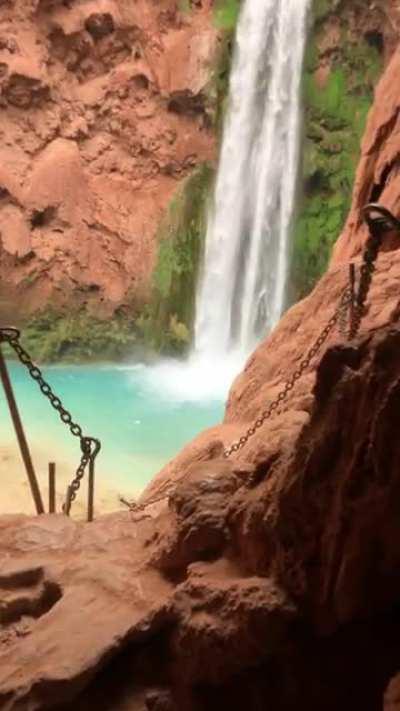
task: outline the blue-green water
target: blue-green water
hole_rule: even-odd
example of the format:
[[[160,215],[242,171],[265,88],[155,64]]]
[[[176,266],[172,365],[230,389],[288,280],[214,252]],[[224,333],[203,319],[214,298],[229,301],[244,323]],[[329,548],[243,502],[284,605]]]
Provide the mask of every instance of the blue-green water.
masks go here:
[[[97,466],[98,477],[112,488],[132,489],[132,494],[140,491],[159,470],[187,443],[202,430],[217,423],[222,419],[225,399],[232,376],[231,370],[202,369],[192,365],[175,362],[168,362],[153,366],[135,365],[128,367],[118,367],[106,365],[43,367],[43,374],[72,416],[82,427],[85,434],[99,438],[103,443]],[[73,469],[80,457],[79,441],[71,435],[22,366],[9,362],[9,368],[28,438],[33,450],[39,446],[49,460]],[[1,444],[15,446],[15,439],[3,393],[0,387],[0,422]]]

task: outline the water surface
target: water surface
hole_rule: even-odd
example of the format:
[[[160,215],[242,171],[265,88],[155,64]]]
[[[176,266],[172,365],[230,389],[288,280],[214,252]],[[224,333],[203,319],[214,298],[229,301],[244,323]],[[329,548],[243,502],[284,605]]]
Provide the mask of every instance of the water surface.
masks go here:
[[[99,438],[103,442],[97,468],[98,476],[113,489],[132,490],[133,495],[139,492],[161,468],[188,442],[201,431],[217,423],[222,419],[225,399],[233,373],[222,363],[219,369],[212,364],[203,368],[194,362],[186,363],[164,362],[152,367],[139,364],[130,366],[118,367],[112,365],[43,367],[43,373],[55,392],[86,434]],[[80,456],[79,441],[73,437],[22,366],[9,362],[9,368],[28,438],[34,452],[36,447],[45,448],[49,460],[68,465],[73,470]],[[15,439],[3,393],[0,386],[0,440],[2,447],[15,446]]]

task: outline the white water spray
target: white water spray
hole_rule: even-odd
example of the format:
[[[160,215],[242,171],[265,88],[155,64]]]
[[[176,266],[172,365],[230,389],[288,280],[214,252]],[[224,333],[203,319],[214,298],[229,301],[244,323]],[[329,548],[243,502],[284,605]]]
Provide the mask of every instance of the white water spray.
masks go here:
[[[224,355],[233,350],[248,354],[262,335],[269,331],[279,319],[284,307],[289,255],[288,241],[295,194],[299,149],[300,97],[301,75],[306,36],[306,17],[310,0],[245,0],[239,21],[230,85],[230,102],[225,126],[213,208],[209,218],[204,267],[197,302],[195,333],[195,352],[204,357]]]

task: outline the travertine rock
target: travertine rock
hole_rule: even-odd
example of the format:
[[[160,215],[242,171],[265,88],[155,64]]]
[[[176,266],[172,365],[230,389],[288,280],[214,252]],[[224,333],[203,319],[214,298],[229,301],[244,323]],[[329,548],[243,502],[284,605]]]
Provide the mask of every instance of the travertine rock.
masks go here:
[[[272,707],[277,711],[351,708],[360,711],[397,709],[397,673],[400,666],[400,618],[396,607],[400,593],[399,440],[396,427],[400,417],[400,328],[393,310],[399,297],[392,295],[392,317],[375,328],[370,313],[363,333],[352,343],[337,338],[328,345],[321,359],[281,411],[264,427],[240,456],[227,462],[215,448],[216,458],[180,468],[180,481],[170,482],[171,496],[152,508],[100,518],[92,524],[78,524],[62,516],[0,517],[0,709],[7,711],[83,711],[92,707],[104,711],[216,711],[226,704],[235,711],[247,706],[251,711]],[[268,351],[260,349],[253,360],[253,375]],[[324,281],[333,287],[340,271]],[[218,434],[223,439],[230,425],[222,425]],[[245,427],[245,420],[236,420],[237,429]],[[389,254],[383,255],[380,267],[387,264]]]
[[[334,330],[277,414],[257,430],[243,450],[225,461],[223,448],[242,435],[297,367],[335,310],[348,277],[348,258],[354,256],[357,264],[365,236],[358,210],[369,199],[379,199],[396,211],[400,209],[396,166],[398,59],[395,55],[381,84],[367,133],[355,191],[353,211],[330,270],[307,299],[292,308],[250,359],[231,390],[224,423],[202,434],[157,476],[143,496],[143,502],[160,499],[144,510],[105,517],[91,524],[77,524],[63,517],[0,517],[0,709],[6,711],[88,711],[201,711],[242,710],[306,711],[394,711],[399,708],[400,616],[398,611],[400,551],[400,445],[397,428],[400,417],[400,245],[394,235],[388,237],[380,254],[359,336],[351,343]],[[127,260],[134,259],[134,245],[124,230],[129,215],[129,234],[141,234],[141,213],[129,210],[133,187],[126,182],[138,179],[137,196],[143,191],[155,214],[160,194],[169,195],[169,182],[139,175],[114,152],[112,136],[123,130],[120,110],[113,113],[109,82],[127,97],[135,96],[133,113],[157,126],[157,97],[138,101],[157,82],[163,82],[173,121],[196,110],[194,87],[168,84],[168,71],[156,81],[160,42],[149,42],[148,54],[129,59],[114,71],[109,66],[126,52],[123,36],[114,54],[99,50],[125,27],[129,11],[137,29],[154,20],[149,3],[120,8],[110,1],[72,5],[42,0],[31,7],[46,27],[51,13],[54,60],[37,80],[52,88],[59,61],[74,69],[76,82],[68,98],[70,107],[81,107],[70,117],[45,101],[34,111],[47,111],[45,124],[29,109],[30,132],[20,133],[18,146],[11,140],[2,147],[0,210],[6,208],[17,240],[4,242],[8,260],[29,260],[32,249],[54,269],[51,240],[73,239],[75,225],[99,237],[105,228],[111,246],[117,233]],[[84,242],[70,261],[57,267],[66,279],[80,270],[83,279],[108,278],[94,242]],[[113,301],[123,298],[125,281],[117,276],[102,286]],[[162,5],[163,21],[182,32],[176,11]],[[141,146],[153,152],[155,134],[138,128]],[[125,139],[137,147],[138,133],[130,131],[131,107],[127,106]],[[13,16],[27,33],[26,17],[16,1]],[[32,224],[31,242],[21,223],[27,214]],[[22,42],[19,36],[6,52],[13,53]],[[90,275],[84,269],[90,244]],[[100,114],[103,130],[92,132]],[[110,177],[116,164],[122,177]],[[129,41],[140,41],[136,28]]]
[[[399,125],[400,95],[398,87],[398,78],[400,70],[400,52],[397,48],[376,90],[374,105],[370,113],[362,145],[361,159],[357,171],[353,195],[352,207],[343,233],[335,246],[333,264],[345,262],[359,253],[366,238],[366,229],[362,224],[360,217],[360,210],[367,202],[380,202],[390,209],[396,214],[400,214],[399,167],[398,157],[400,148],[399,137]],[[397,246],[395,237],[393,246]]]
[[[67,3],[49,0],[16,0],[0,4],[0,299],[8,301],[8,318],[13,290],[18,289],[19,299],[12,307],[14,319],[19,309],[26,315],[50,304],[56,306],[87,307],[106,317],[128,301],[141,303],[148,293],[157,250],[155,236],[166,208],[179,184],[197,164],[215,158],[215,136],[207,120],[204,93],[219,42],[218,31],[214,29],[208,0],[185,14],[179,11],[175,1],[120,3],[110,0],[89,0]]]

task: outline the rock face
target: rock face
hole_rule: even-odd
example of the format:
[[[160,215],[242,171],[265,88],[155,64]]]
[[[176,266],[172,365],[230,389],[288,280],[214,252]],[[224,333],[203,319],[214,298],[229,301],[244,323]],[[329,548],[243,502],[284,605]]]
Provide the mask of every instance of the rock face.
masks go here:
[[[399,39],[400,19],[398,3],[387,0],[372,2],[359,2],[355,0],[336,0],[332,2],[314,0],[312,21],[305,62],[303,86],[304,120],[304,135],[302,145],[302,175],[299,204],[294,229],[294,244],[291,275],[292,299],[297,300],[307,294],[327,268],[333,246],[343,228],[350,206],[352,188],[368,111],[373,104],[374,90],[398,45]]]
[[[1,520],[0,581],[0,709],[16,709],[75,708],[149,709],[192,708],[191,687],[196,680],[218,681],[222,675],[235,672],[246,659],[253,660],[286,646],[294,608],[280,588],[271,581],[253,576],[244,576],[226,561],[199,562],[181,583],[173,583],[163,572],[165,567],[158,562],[158,531],[174,525],[170,515],[155,528],[152,520],[134,521],[129,514],[118,514],[98,521],[90,527],[77,525],[65,518],[56,516],[33,519],[21,517],[5,517]],[[197,638],[202,640],[198,656],[187,654]],[[247,636],[242,636],[242,622],[247,630]],[[269,643],[265,649],[265,633]]]
[[[106,316],[125,303],[142,303],[147,292],[157,250],[155,235],[161,218],[177,186],[197,165],[214,157],[214,136],[210,123],[205,92],[219,40],[211,19],[209,2],[195,3],[189,13],[180,13],[174,0],[156,4],[145,1],[122,5],[111,0],[66,3],[43,0],[11,0],[0,5],[0,264],[1,298],[7,302],[14,289],[18,290],[18,307],[25,315],[50,304],[89,307]]]
[[[335,247],[333,262],[338,263],[349,259],[359,252],[366,238],[366,231],[360,222],[360,208],[368,202],[381,202],[398,215],[400,211],[398,156],[399,150],[399,121],[400,99],[397,83],[400,69],[400,55],[398,49],[392,59],[377,88],[374,106],[370,114],[361,150],[361,158],[357,172],[351,210],[345,229]]]
[[[353,211],[329,271],[307,299],[293,307],[250,359],[231,390],[224,422],[193,441],[150,485],[137,510],[101,518],[91,524],[78,524],[61,516],[0,517],[0,710],[5,711],[88,711],[218,711],[222,710],[326,711],[398,711],[400,707],[400,593],[399,440],[396,427],[400,417],[400,293],[400,246],[396,235],[388,235],[379,255],[359,336],[351,342],[334,327],[320,343],[317,339],[335,311],[348,280],[348,258],[353,256],[359,276],[360,249],[366,236],[357,211],[366,200],[378,199],[397,209],[396,135],[396,70],[398,58],[394,56],[379,90],[377,107],[371,117],[355,190]],[[91,199],[90,178],[77,190],[76,179],[80,157],[68,138],[60,136],[38,158],[33,204],[39,219],[68,221],[75,206]],[[108,39],[118,22],[108,3],[85,18],[85,30],[94,42]],[[66,182],[53,172],[54,195],[65,185],[66,199],[59,213],[44,213],[48,193],[43,180],[62,153]],[[45,81],[36,74],[20,88],[4,83],[14,102],[36,101],[45,94]],[[272,416],[253,429],[253,424],[297,369],[300,375]],[[249,441],[227,460],[223,449],[244,435],[252,427]],[[320,345],[307,367],[303,364],[313,343]],[[19,220],[12,201],[8,207],[17,233]],[[19,251],[28,250],[26,233],[20,232]],[[58,12],[60,6],[45,4],[43,12]],[[23,187],[31,195],[32,182]]]
[[[400,299],[397,282],[400,266],[400,251],[388,248],[379,258],[360,335],[352,342],[333,330],[312,363],[275,414],[256,431],[242,450],[225,460],[222,447],[239,438],[281,388],[332,315],[347,279],[347,265],[332,268],[309,298],[290,311],[270,338],[256,351],[232,389],[224,423],[196,440],[154,481],[142,500],[149,505],[131,512],[104,517],[91,524],[78,524],[61,516],[0,518],[0,708],[5,711],[73,710],[128,711],[216,711],[221,708],[287,711],[304,708],[314,711],[350,708],[363,711],[399,709],[398,682],[400,659],[398,598],[400,593],[399,440],[395,431],[400,417]]]
[[[350,689],[352,709],[396,709],[399,659],[397,598],[399,594],[400,533],[397,501],[399,444],[396,430],[400,409],[398,250],[380,256],[361,336],[354,344],[333,335],[317,365],[299,381],[288,402],[255,436],[239,456],[228,462],[221,459],[221,444],[241,434],[299,361],[343,288],[345,269],[332,270],[310,298],[289,313],[271,339],[258,350],[232,391],[226,423],[187,449],[168,470],[176,475],[168,502],[161,502],[158,510],[114,515],[83,526],[62,517],[7,517],[0,520],[0,709],[98,709],[117,711],[143,709],[213,710],[225,703],[239,711],[245,704],[256,711],[269,705],[276,709],[346,709]],[[152,495],[162,493],[162,483],[154,482]],[[309,317],[319,312],[319,324]]]

